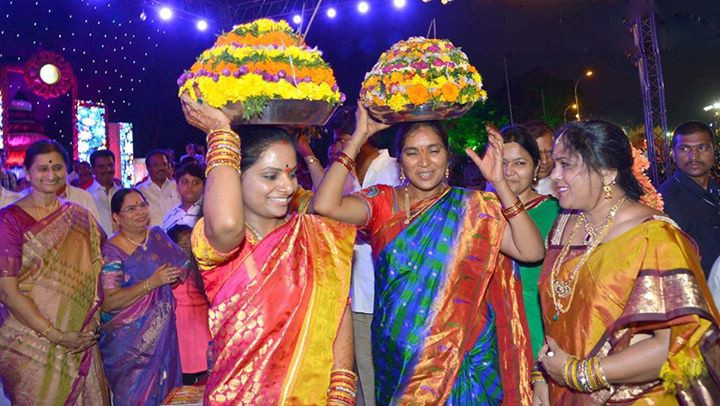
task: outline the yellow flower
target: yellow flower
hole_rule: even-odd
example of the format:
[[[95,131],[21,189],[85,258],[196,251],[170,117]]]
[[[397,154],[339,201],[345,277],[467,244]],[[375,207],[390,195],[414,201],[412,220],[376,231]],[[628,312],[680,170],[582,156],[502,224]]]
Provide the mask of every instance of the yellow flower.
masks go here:
[[[401,111],[405,109],[405,106],[410,103],[405,97],[405,96],[399,93],[394,93],[396,94],[392,94],[386,104],[394,111]]]

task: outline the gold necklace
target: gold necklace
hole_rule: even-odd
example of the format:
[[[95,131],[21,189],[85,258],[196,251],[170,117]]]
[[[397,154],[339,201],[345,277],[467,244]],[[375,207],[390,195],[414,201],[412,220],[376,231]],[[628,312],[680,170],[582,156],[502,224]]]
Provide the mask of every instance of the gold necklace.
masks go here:
[[[621,206],[627,198],[623,197],[610,209],[605,220],[593,237],[588,243],[588,247],[571,271],[566,280],[559,280],[559,272],[562,265],[564,263],[581,222],[584,224],[588,222],[583,212],[580,214],[566,242],[554,263],[551,272],[551,285],[550,290],[555,310],[552,320],[557,321],[561,315],[567,312],[573,300],[577,281],[580,268],[583,266],[593,251],[599,246],[601,242],[607,235]],[[564,306],[562,300],[569,297],[569,298]]]
[[[146,230],[146,235],[143,243],[139,243],[135,241],[124,233],[122,234],[125,239],[131,243],[145,250],[147,249],[147,246],[149,238],[149,230]]]
[[[55,201],[49,207],[43,206],[39,204],[31,197],[30,199],[32,200],[33,204],[32,208],[33,208],[37,216],[38,221],[43,219],[48,215],[42,216],[39,209],[40,208],[41,208],[47,213],[54,211],[59,205],[59,200],[55,199]]]
[[[254,245],[261,241],[263,237],[261,233],[254,227],[250,224],[246,222],[245,225],[249,235],[249,242]]]
[[[409,181],[405,186],[404,188],[405,194],[404,203],[405,201],[405,217],[404,224],[409,224],[411,219],[410,203],[410,199],[408,185]],[[448,185],[444,183],[443,182],[443,186],[439,193],[436,196],[442,195],[448,187]]]

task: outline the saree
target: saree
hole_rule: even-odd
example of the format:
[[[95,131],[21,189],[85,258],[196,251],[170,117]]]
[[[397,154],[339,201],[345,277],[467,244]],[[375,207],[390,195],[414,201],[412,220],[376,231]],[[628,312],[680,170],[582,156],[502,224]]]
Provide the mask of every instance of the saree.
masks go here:
[[[175,320],[175,302],[170,285],[163,285],[154,289],[126,308],[103,314],[103,323],[99,342],[105,370],[113,396],[113,404],[118,405],[158,405],[172,388],[182,384],[181,368]],[[105,262],[102,273],[103,289],[128,288],[146,280],[162,265],[168,263],[174,266],[186,269],[186,254],[158,227],[153,227],[149,232],[146,248],[139,247],[130,255],[109,241],[101,248]]]
[[[599,403],[633,405],[663,404],[708,405],[720,400],[720,339],[717,321],[718,314],[713,304],[708,302],[710,295],[705,281],[695,245],[670,219],[659,216],[649,219],[596,248],[579,270],[573,299],[567,311],[554,320],[555,311],[551,295],[550,272],[561,248],[561,240],[571,214],[563,212],[554,226],[540,280],[540,292],[546,333],[557,341],[560,348],[582,359],[594,356],[606,356],[622,351],[653,330],[670,328],[671,336],[668,357],[661,369],[658,379],[642,384],[613,385],[612,390],[589,394],[575,392],[549,381],[551,403],[561,405]],[[571,247],[571,253],[558,271],[564,281],[586,247]]]
[[[197,259],[210,304],[209,321],[213,344],[214,364],[206,386],[205,403],[215,405],[233,405],[242,404],[275,405],[279,404],[326,405],[333,359],[333,344],[348,302],[351,260],[355,238],[355,227],[312,215],[296,214],[257,243],[249,234],[235,251],[225,254],[214,251],[204,233],[204,219],[200,220],[192,233],[193,252]]]
[[[102,300],[102,290],[99,283],[101,264],[100,243],[106,237],[95,220],[84,208],[67,202],[39,222],[15,204],[0,210],[0,234],[5,239],[0,250],[0,277],[17,277],[20,291],[36,303],[41,314],[61,331],[90,331],[99,323],[99,306]],[[13,405],[110,405],[109,394],[97,345],[79,354],[70,354],[65,348],[54,345],[15,318],[4,305],[0,303],[0,377],[6,395]]]
[[[537,357],[539,351],[545,341],[545,335],[544,331],[538,286],[538,282],[542,267],[542,260],[535,263],[524,263],[513,261],[515,267],[520,276],[522,283],[524,308],[527,319],[531,342],[533,357]],[[546,240],[550,230],[560,212],[560,208],[557,200],[551,196],[541,196],[529,202],[525,206],[530,216],[539,230],[543,240]]]
[[[377,404],[446,404],[453,405],[476,404],[530,404],[531,398],[529,380],[532,357],[522,301],[522,287],[509,262],[498,250],[506,224],[499,202],[494,194],[455,188],[447,189],[441,196],[424,200],[411,207],[409,220],[406,212],[400,210],[393,187],[381,185],[360,191],[356,196],[365,204],[369,214],[367,227],[375,263],[375,310],[372,325],[372,342]]]

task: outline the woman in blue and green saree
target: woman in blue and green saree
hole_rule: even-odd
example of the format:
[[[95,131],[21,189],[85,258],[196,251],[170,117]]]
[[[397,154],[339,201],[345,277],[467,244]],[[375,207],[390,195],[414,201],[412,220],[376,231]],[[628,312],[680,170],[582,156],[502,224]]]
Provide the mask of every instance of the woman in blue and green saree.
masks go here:
[[[377,404],[529,404],[532,396],[528,381],[532,359],[529,336],[522,303],[522,286],[503,254],[525,261],[538,261],[545,253],[538,229],[502,176],[502,139],[495,128],[489,128],[489,147],[482,159],[472,150],[467,151],[486,179],[495,184],[496,194],[447,186],[447,173],[449,153],[446,133],[439,122],[421,122],[402,125],[398,135],[398,159],[401,165],[403,182],[399,187],[380,185],[343,197],[341,188],[361,145],[374,133],[387,127],[370,119],[363,107],[359,105],[357,126],[352,138],[326,174],[314,200],[314,210],[331,218],[361,226],[372,246],[375,266],[375,310],[372,327]]]

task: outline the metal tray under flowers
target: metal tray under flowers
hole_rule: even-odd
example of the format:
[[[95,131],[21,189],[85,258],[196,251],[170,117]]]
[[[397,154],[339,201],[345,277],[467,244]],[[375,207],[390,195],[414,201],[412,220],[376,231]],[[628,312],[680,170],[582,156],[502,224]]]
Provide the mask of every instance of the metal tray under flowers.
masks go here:
[[[420,105],[407,105],[405,110],[400,112],[392,111],[388,106],[378,106],[372,105],[366,106],[371,117],[376,120],[385,124],[393,124],[405,122],[428,121],[457,118],[468,112],[472,107],[474,103],[460,104],[455,104],[445,103],[438,105],[428,103]]]
[[[222,109],[232,120],[232,125],[282,125],[305,126],[321,126],[326,124],[337,108],[340,104],[333,104],[323,101],[297,100],[270,100],[260,115],[249,119],[243,119],[243,113],[244,109],[242,103],[238,102],[226,105]]]

